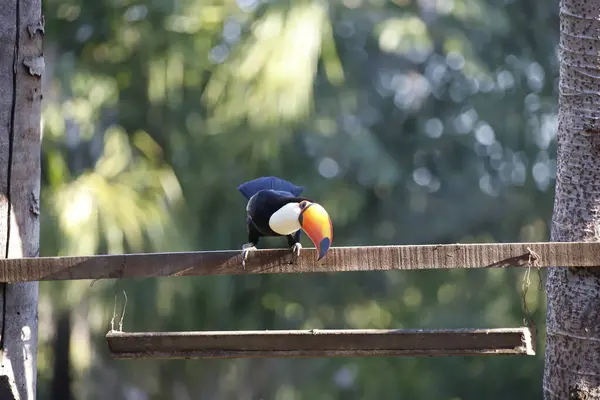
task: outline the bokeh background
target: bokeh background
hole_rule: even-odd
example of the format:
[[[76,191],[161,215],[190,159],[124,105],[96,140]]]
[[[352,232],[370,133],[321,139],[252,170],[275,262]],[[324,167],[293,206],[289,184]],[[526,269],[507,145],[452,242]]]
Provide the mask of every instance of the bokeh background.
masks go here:
[[[358,245],[547,240],[553,201],[555,169],[558,3],[509,0],[348,0],[327,2],[310,0],[45,0],[46,34],[44,41],[47,74],[44,81],[41,255],[45,256],[240,248],[246,240],[245,203],[235,186],[260,175],[276,175],[308,188],[305,194],[321,202],[329,211],[335,228],[335,245]],[[526,299],[540,331],[537,357],[493,357],[168,361],[114,361],[109,358],[105,339],[116,296],[126,289],[129,301],[123,325],[126,331],[333,328],[408,328],[513,327],[522,325],[521,286],[524,270],[436,271],[179,278],[106,281],[45,282],[41,284],[38,399],[225,399],[325,400],[342,399],[541,399],[545,301],[535,273]],[[261,246],[286,246],[285,241],[263,240]]]

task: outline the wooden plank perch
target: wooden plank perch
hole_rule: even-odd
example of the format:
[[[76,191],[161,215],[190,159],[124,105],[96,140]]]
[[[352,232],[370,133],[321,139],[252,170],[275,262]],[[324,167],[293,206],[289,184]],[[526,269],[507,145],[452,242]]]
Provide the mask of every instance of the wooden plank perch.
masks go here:
[[[165,359],[184,358],[265,358],[318,357],[450,356],[491,355],[535,355],[535,348],[531,330],[526,327],[505,329],[410,330],[303,330],[281,331],[243,331],[163,332],[131,333],[111,331],[106,335],[108,346],[113,357],[119,359],[161,358]]]
[[[76,257],[52,257],[9,259],[0,259],[0,282],[16,282],[38,280],[60,280],[138,278],[174,276],[225,275],[245,274],[335,272],[389,270],[415,270],[439,268],[523,267],[534,261],[537,267],[600,267],[600,243],[573,242],[567,243],[542,242],[538,243],[462,244],[408,246],[335,247],[331,249],[325,258],[318,262],[315,248],[303,249],[300,257],[296,259],[289,249],[258,250],[250,253],[245,269],[242,268],[240,250],[84,256]]]

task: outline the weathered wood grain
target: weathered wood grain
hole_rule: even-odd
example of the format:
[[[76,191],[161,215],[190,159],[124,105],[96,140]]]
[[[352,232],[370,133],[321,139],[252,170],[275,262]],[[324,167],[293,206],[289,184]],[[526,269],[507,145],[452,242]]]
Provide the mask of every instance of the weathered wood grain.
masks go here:
[[[44,28],[41,0],[6,0],[0,8],[0,258],[33,257],[39,255],[39,229],[40,157],[41,127],[40,123],[42,90],[41,79],[44,65],[42,39]],[[0,399],[36,399],[37,325],[38,282],[27,282],[14,284],[0,284]]]
[[[303,330],[281,331],[242,331],[162,332],[132,333],[112,331],[106,335],[108,346],[114,358],[122,359],[141,358],[254,358],[309,357],[341,357],[345,356],[366,357],[401,356],[512,355],[536,355],[531,332],[527,327],[506,329],[409,330]]]
[[[26,258],[0,260],[0,282],[16,282],[36,280],[61,280],[138,278],[176,276],[297,273],[394,270],[512,267],[526,267],[530,260],[529,248],[538,255],[537,262],[538,267],[562,266],[567,267],[600,267],[600,243],[585,243],[581,242],[559,243],[543,242],[539,243],[467,244],[405,246],[333,247],[325,258],[318,262],[315,248],[305,248],[297,260],[288,249],[270,249],[251,252],[244,270],[241,264],[241,251],[237,250],[90,256]]]

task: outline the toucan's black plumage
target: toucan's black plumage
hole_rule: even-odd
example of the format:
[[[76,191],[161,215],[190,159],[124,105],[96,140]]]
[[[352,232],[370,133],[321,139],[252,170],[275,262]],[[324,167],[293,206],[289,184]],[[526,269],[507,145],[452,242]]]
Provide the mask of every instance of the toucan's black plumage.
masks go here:
[[[253,195],[262,190],[268,190],[277,191],[283,195],[287,195],[291,197],[296,197],[300,195],[305,187],[297,186],[285,180],[271,176],[269,177],[261,177],[245,183],[238,186],[238,189],[248,201]]]

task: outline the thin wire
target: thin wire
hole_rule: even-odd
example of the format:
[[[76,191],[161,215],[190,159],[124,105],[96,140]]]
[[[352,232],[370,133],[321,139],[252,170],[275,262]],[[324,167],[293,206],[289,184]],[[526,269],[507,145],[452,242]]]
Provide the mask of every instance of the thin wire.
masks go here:
[[[119,332],[122,332],[124,318],[128,301],[128,297],[124,289],[123,292],[125,299],[123,310],[119,323]],[[117,304],[117,300],[118,294],[115,294],[115,299],[112,318],[110,322],[111,326],[111,331],[115,331],[114,326],[116,315]]]
[[[124,293],[125,300],[123,308],[123,312],[119,323],[119,332],[122,332],[123,324],[123,320],[125,315],[128,299],[126,292],[123,289],[123,295]]]
[[[541,257],[535,252],[528,247],[527,248],[529,255],[528,264],[527,269],[523,277],[522,284],[522,297],[524,314],[523,323],[528,326],[535,330],[536,327],[535,322],[530,311],[528,307],[526,298],[529,288],[531,284],[531,266],[538,268],[539,288],[542,289],[542,281],[541,270],[539,261]]]

